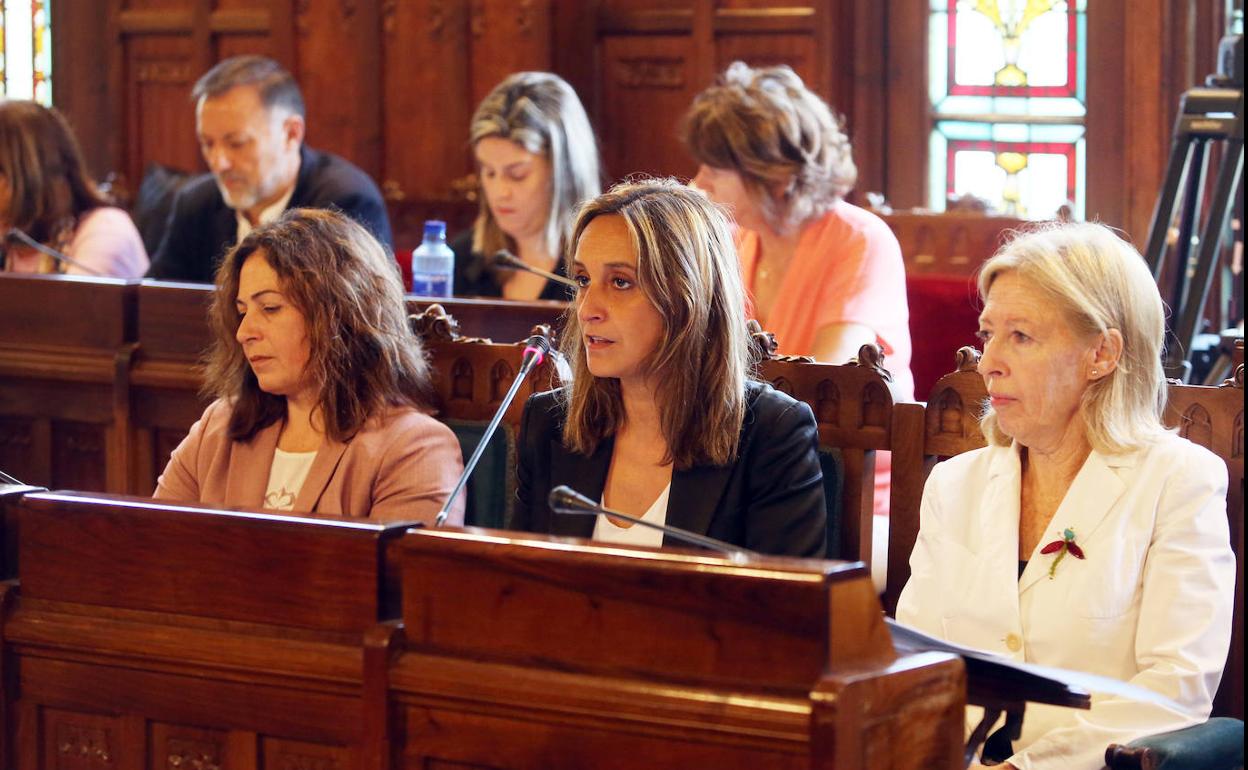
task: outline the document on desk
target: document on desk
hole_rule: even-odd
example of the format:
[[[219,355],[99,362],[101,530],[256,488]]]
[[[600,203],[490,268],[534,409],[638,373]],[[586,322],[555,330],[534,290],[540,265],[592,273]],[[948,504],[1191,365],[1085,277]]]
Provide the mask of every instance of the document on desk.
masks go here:
[[[1120,696],[1134,701],[1151,703],[1182,712],[1184,708],[1172,700],[1151,690],[1116,679],[1089,673],[1031,663],[1016,661],[997,653],[967,647],[940,639],[886,617],[886,623],[892,635],[895,649],[901,654],[928,651],[944,651],[962,656],[967,666],[968,679],[979,677],[991,679],[998,683],[1010,682],[1018,686],[1019,699],[1034,702],[1067,705],[1071,695],[1094,693]]]

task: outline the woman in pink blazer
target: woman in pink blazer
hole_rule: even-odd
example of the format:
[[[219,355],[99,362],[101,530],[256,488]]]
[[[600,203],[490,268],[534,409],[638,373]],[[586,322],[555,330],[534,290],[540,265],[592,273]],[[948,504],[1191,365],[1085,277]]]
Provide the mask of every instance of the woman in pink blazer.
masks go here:
[[[391,520],[433,521],[463,467],[459,445],[450,429],[425,413],[429,374],[420,343],[407,327],[401,282],[390,258],[366,229],[333,211],[297,209],[251,233],[226,255],[216,274],[216,292],[210,315],[215,336],[208,359],[206,389],[217,397],[176,450],[158,481],[155,498],[211,504]],[[451,523],[462,523],[462,502],[452,510]]]

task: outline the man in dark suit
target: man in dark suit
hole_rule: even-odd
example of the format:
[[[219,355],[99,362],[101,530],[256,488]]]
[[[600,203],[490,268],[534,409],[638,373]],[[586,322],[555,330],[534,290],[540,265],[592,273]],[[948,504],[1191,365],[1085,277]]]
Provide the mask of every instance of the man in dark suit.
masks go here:
[[[240,55],[221,62],[199,79],[191,93],[196,102],[197,134],[203,156],[210,171],[183,186],[174,200],[164,236],[151,264],[149,278],[209,283],[224,252],[253,229],[279,217],[286,208],[337,208],[365,226],[385,245],[391,246],[391,231],[382,197],[374,182],[363,171],[342,158],[304,146],[306,112],[301,92],[293,77],[270,58]]]

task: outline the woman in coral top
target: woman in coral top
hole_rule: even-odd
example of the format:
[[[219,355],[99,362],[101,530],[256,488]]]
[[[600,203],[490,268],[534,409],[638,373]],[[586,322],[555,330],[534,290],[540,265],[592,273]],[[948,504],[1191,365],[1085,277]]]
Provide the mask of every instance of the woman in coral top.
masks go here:
[[[897,239],[881,218],[842,199],[857,181],[851,146],[829,107],[787,66],[753,68],[736,61],[716,84],[696,97],[684,120],[683,139],[700,167],[693,183],[731,210],[738,226],[737,244],[752,317],[775,336],[781,354],[813,356],[818,361],[841,364],[857,354],[863,344],[876,343],[883,349],[895,400],[912,400],[914,386],[910,367],[911,347],[903,260]],[[888,509],[889,457],[878,453],[874,512],[885,515]]]

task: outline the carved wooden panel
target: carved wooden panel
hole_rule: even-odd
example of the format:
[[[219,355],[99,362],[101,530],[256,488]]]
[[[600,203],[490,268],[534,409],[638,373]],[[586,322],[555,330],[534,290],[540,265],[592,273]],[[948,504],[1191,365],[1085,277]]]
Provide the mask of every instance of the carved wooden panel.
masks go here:
[[[450,182],[465,175],[472,168],[467,139],[468,124],[475,105],[470,89],[470,44],[467,0],[413,0],[386,4],[383,13],[381,90],[384,114],[382,143],[385,171],[379,179],[389,199],[399,202],[406,200],[435,200],[451,198]]]
[[[24,483],[39,486],[51,486],[52,480],[50,420],[5,415],[0,417],[0,469]]]
[[[603,158],[607,177],[616,178],[635,173],[690,176],[696,168],[677,139],[678,123],[694,95],[707,84],[698,80],[688,37],[673,35],[609,36],[602,40],[602,107],[597,127],[603,146]]]
[[[471,53],[469,64],[471,72],[471,101],[474,107],[499,82],[512,73],[528,70],[545,70],[550,68],[552,43],[551,0],[470,0],[470,18],[469,22]]]
[[[296,60],[295,68],[307,105],[308,143],[343,154],[370,175],[380,177],[383,168],[381,158],[381,54],[378,42],[380,31],[376,3],[365,0],[342,0],[338,2],[297,2],[295,16],[296,40]],[[398,69],[396,73],[409,73],[410,69]]]
[[[227,755],[227,732],[220,730],[209,730],[154,722],[150,727],[148,760],[147,767],[151,770],[225,770]]]
[[[264,738],[261,745],[262,767],[266,770],[346,770],[350,767],[348,753],[345,748],[299,741]]]
[[[184,36],[147,34],[128,37],[125,44],[126,104],[126,135],[127,139],[125,172],[135,190],[147,164],[155,162],[189,171],[203,170],[195,136],[194,106],[190,99],[190,89],[201,73],[189,38]]]
[[[55,420],[52,425],[52,466],[54,470],[52,481],[52,487],[89,491],[108,492],[106,474],[109,434],[106,426]]]
[[[51,770],[112,770],[120,766],[122,759],[122,726],[120,718],[55,709],[43,709],[41,716],[41,728],[43,751],[43,766]]]
[[[723,72],[731,62],[741,60],[754,67],[784,65],[790,66],[810,87],[815,87],[816,79],[817,51],[814,38],[808,34],[741,34],[724,34],[716,40],[716,73]],[[834,108],[841,111],[837,104]]]

